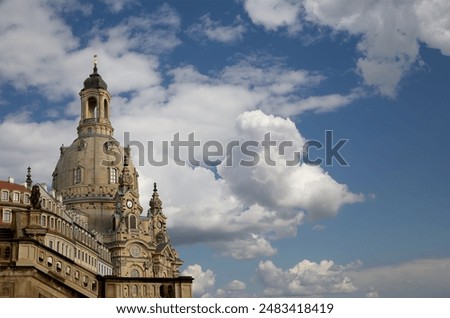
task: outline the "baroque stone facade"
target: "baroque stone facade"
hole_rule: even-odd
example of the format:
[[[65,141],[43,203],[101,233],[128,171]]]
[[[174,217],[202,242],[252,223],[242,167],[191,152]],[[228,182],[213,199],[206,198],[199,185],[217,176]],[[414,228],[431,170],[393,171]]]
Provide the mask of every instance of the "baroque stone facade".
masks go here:
[[[113,136],[113,128],[109,119],[111,98],[105,82],[99,74],[95,62],[93,72],[86,80],[80,93],[81,103],[81,115],[77,130],[79,135],[69,147],[60,147],[60,157],[53,174],[53,182],[51,192],[42,184],[33,184],[29,167],[26,182],[22,185],[10,180],[0,182],[0,297],[192,297],[192,277],[180,276],[179,269],[182,264],[177,251],[172,247],[166,225],[166,220],[155,182],[152,196],[146,214],[139,202],[138,173],[131,160],[129,148],[121,146]]]

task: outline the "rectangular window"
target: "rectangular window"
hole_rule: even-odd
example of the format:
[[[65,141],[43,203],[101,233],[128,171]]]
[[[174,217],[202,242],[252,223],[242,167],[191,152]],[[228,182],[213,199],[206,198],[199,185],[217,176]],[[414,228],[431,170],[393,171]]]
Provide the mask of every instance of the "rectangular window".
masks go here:
[[[8,201],[9,199],[9,192],[7,191],[2,191],[1,194],[1,201]]]
[[[12,214],[10,210],[3,210],[2,217],[2,222],[7,223],[11,223],[12,218]]]
[[[24,197],[24,202],[25,204],[29,204],[30,202],[30,198],[29,194],[25,194]]]
[[[41,215],[41,226],[46,227],[47,225],[47,217],[45,215]]]
[[[13,201],[15,202],[19,202],[20,200],[20,193],[16,192],[13,192]]]

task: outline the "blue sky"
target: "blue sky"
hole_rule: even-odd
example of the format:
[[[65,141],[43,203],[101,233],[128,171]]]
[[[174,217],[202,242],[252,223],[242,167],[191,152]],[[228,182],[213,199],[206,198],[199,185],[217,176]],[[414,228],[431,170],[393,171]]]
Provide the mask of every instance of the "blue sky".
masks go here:
[[[277,142],[289,140],[300,150],[305,140],[325,141],[325,131],[332,130],[335,139],[349,139],[340,152],[349,165],[284,167],[282,153],[272,153],[278,164],[273,168],[261,162],[252,168],[237,166],[177,166],[172,160],[166,167],[139,166],[141,203],[146,210],[153,182],[158,182],[172,240],[184,260],[183,273],[195,277],[195,297],[281,296],[368,297],[449,297],[450,243],[450,181],[448,129],[450,94],[450,4],[444,0],[388,1],[316,1],[312,0],[172,1],[4,1],[0,2],[0,178],[12,176],[19,182],[24,181],[27,167],[32,167],[34,181],[51,183],[51,175],[58,158],[61,144],[69,145],[75,138],[80,109],[78,93],[92,69],[93,54],[98,54],[99,71],[113,96],[111,107],[115,138],[124,143],[124,131],[141,143],[171,141],[178,131],[184,140],[191,132],[203,142],[213,140],[225,145],[231,141],[262,140],[269,131]],[[194,154],[199,159],[205,154],[199,148]],[[138,160],[137,149],[133,149],[135,165]]]

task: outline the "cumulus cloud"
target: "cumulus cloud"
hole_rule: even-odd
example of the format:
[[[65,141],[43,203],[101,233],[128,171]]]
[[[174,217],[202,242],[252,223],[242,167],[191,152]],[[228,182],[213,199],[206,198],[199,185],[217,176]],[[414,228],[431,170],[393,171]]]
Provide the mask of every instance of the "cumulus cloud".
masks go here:
[[[298,31],[301,27],[299,19],[299,15],[301,11],[301,2],[294,0],[268,0],[264,1],[252,0],[244,0],[244,6],[249,16],[253,23],[263,26],[265,29],[274,31],[285,26],[291,34]]]
[[[450,280],[447,274],[450,268],[450,258],[426,259],[415,260],[393,265],[366,268],[360,260],[344,265],[338,265],[330,260],[323,260],[317,263],[307,260],[303,260],[290,269],[285,270],[276,266],[272,261],[261,261],[256,270],[254,281],[263,286],[263,296],[270,296],[287,297],[291,296],[324,297],[330,297],[334,295],[350,297],[403,297],[407,298],[416,297],[448,297]]]
[[[263,286],[263,295],[269,297],[284,297],[297,296],[318,297],[333,294],[343,294],[355,292],[357,289],[350,277],[345,275],[346,268],[356,266],[353,264],[346,266],[341,266],[335,265],[333,261],[324,260],[319,263],[312,262],[308,260],[304,260],[288,270],[284,270],[278,267],[271,261],[261,261],[256,270],[255,280]]]
[[[305,0],[304,4],[308,19],[317,23],[329,26],[338,31],[345,31],[362,37],[357,49],[364,55],[357,62],[357,69],[364,79],[366,84],[377,88],[381,94],[393,97],[396,93],[396,89],[401,79],[418,57],[419,47],[416,30],[417,17],[409,1],[390,2],[386,1],[361,1],[356,3],[350,0],[338,3],[329,1],[319,2]]]
[[[15,177],[15,182],[24,182],[26,174],[26,169],[29,165],[32,169],[32,175],[35,182],[49,182],[51,174],[51,166],[56,163],[59,156],[58,148],[65,142],[72,140],[76,125],[75,121],[66,120],[48,121],[38,123],[30,120],[31,113],[26,111],[21,112],[8,116],[5,120],[0,123],[0,143],[2,146],[2,151],[0,154],[0,160],[2,164],[0,167],[0,174],[3,180],[7,176]]]
[[[272,256],[276,254],[276,249],[272,247],[270,243],[263,237],[259,235],[255,234],[251,234],[246,237],[242,239],[237,239],[229,241],[225,243],[216,243],[220,248],[225,251],[223,255],[232,257],[236,259],[251,259],[259,257],[268,256]],[[227,245],[226,248],[221,245]]]
[[[254,0],[247,0],[243,4],[253,23],[262,25],[268,30],[275,30],[281,27],[299,29],[300,22],[320,26],[327,26],[334,32],[344,32],[359,38],[357,49],[361,56],[356,63],[356,69],[363,79],[365,84],[375,88],[380,94],[391,97],[395,97],[399,85],[402,79],[420,59],[419,51],[420,43],[439,50],[446,55],[450,55],[450,19],[446,13],[450,10],[450,4],[447,0],[389,1],[366,0],[362,1],[349,0],[341,1],[326,0],[324,1],[306,0],[299,1],[275,0],[261,2]]]
[[[287,217],[292,218],[294,211],[303,209],[307,211],[312,219],[334,216],[342,205],[350,203],[360,202],[364,199],[363,195],[349,192],[347,186],[338,183],[323,171],[322,167],[303,164],[292,165],[288,164],[296,159],[295,153],[301,150],[306,140],[301,136],[294,123],[288,119],[284,119],[265,114],[260,111],[242,113],[238,118],[237,127],[242,140],[254,140],[261,141],[257,146],[253,147],[254,157],[258,157],[258,164],[248,167],[238,163],[237,159],[245,160],[237,157],[234,165],[219,165],[218,170],[234,192],[245,202],[250,205],[255,203],[279,211]],[[271,148],[262,146],[262,140],[266,140],[267,132],[271,132],[270,139],[273,144]],[[284,142],[290,142],[289,147],[279,147]]]
[[[210,14],[205,14],[200,18],[200,22],[189,27],[187,33],[194,38],[201,40],[205,38],[212,41],[216,41],[224,43],[230,43],[242,40],[243,35],[246,31],[246,28],[239,16],[236,18],[232,25],[226,26],[222,25],[220,22],[212,20],[210,17]]]
[[[129,18],[110,28],[93,33],[88,47],[82,48],[78,39],[73,35],[72,31],[58,15],[59,7],[45,2],[36,1],[25,4],[19,1],[2,1],[0,5],[0,45],[8,49],[0,50],[0,82],[7,82],[20,90],[33,86],[48,99],[57,100],[76,97],[81,83],[87,76],[88,70],[78,67],[82,65],[86,65],[86,61],[91,61],[94,54],[99,54],[99,69],[108,81],[110,91],[118,94],[125,91],[137,90],[160,83],[160,77],[156,69],[159,65],[155,55],[171,50],[180,43],[176,36],[180,21],[179,16],[169,5],[163,5],[154,12],[144,15]],[[92,26],[98,31],[98,27]]]
[[[215,284],[215,275],[213,271],[208,268],[205,272],[200,265],[196,264],[195,265],[191,265],[186,268],[182,273],[182,275],[194,277],[193,288],[193,297],[207,297],[209,296],[208,292],[212,290],[212,289]]]
[[[245,283],[239,280],[233,280],[228,283],[220,288],[216,288],[216,274],[212,270],[208,269],[204,270],[200,265],[196,264],[192,265],[189,265],[181,274],[185,276],[190,276],[194,278],[193,285],[193,296],[196,297],[206,298],[211,297],[249,297],[246,293],[246,289],[247,287]]]
[[[1,1],[0,6],[0,46],[4,49],[0,50],[0,83],[10,82],[16,89],[24,90],[28,87],[39,87],[49,98],[62,96],[70,83],[60,81],[59,74],[66,69],[62,67],[65,54],[78,47],[78,41],[72,34],[70,29],[61,18],[56,15],[54,10],[38,1],[30,3],[21,1]],[[57,73],[58,80],[54,80]]]
[[[249,296],[245,293],[246,287],[247,287],[245,283],[239,280],[233,280],[223,287],[216,290],[215,295],[213,296],[222,298],[226,297],[230,298],[231,297],[247,297]]]

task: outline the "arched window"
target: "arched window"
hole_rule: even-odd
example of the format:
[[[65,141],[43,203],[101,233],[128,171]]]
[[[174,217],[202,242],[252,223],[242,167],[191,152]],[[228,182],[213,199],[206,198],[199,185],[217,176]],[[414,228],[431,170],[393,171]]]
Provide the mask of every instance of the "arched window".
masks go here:
[[[105,98],[103,108],[104,118],[108,119],[109,118],[108,109],[108,102]]]
[[[81,183],[82,175],[82,169],[79,167],[77,167],[74,172],[74,184],[78,184]]]
[[[86,118],[97,118],[97,99],[94,97],[90,97],[88,100],[88,112]]]
[[[139,277],[140,275],[138,270],[136,269],[132,269],[130,274],[132,278],[133,277]]]
[[[53,259],[50,255],[47,259],[47,266],[50,267],[51,267],[53,263]]]

